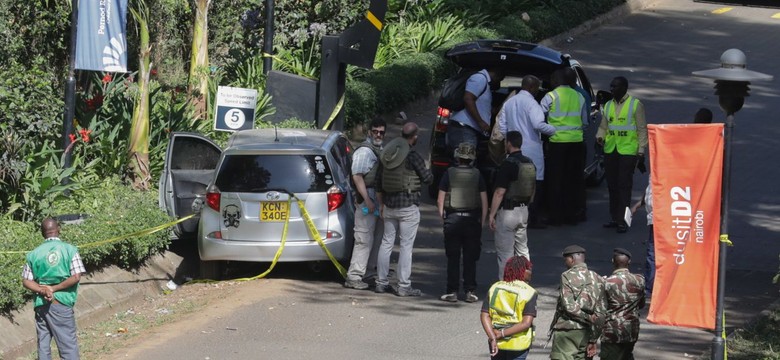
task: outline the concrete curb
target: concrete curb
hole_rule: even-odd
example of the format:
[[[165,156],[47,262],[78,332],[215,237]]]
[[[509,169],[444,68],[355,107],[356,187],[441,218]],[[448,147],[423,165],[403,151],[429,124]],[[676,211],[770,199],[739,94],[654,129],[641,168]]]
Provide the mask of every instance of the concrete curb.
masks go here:
[[[114,312],[116,308],[127,307],[142,300],[146,297],[160,294],[162,289],[169,280],[173,279],[183,262],[183,258],[171,252],[166,252],[152,258],[142,267],[136,271],[128,271],[112,266],[90,273],[80,281],[79,295],[75,309],[77,320],[77,325],[80,329],[103,320]],[[23,309],[12,313],[11,317],[0,317],[0,326],[3,330],[3,335],[0,339],[0,359],[15,359],[19,357],[25,357],[36,349],[36,334],[33,308],[28,305]]]

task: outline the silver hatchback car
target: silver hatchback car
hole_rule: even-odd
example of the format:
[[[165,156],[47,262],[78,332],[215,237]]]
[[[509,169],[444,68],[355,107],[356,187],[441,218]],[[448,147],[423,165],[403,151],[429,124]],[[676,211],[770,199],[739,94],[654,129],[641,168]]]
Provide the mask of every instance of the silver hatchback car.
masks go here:
[[[295,199],[300,199],[328,250],[340,261],[348,262],[353,246],[354,204],[349,175],[352,148],[348,140],[342,133],[335,131],[300,129],[255,129],[237,132],[230,137],[227,147],[223,150],[209,139],[193,133],[173,133],[169,142],[163,173],[160,182],[160,205],[172,216],[179,218],[195,213],[193,218],[179,224],[173,234],[180,238],[197,234],[202,276],[209,278],[219,278],[225,260],[259,262],[272,261],[280,245],[285,222],[289,221],[285,247],[278,261],[295,262],[328,260],[327,255],[311,235]]]

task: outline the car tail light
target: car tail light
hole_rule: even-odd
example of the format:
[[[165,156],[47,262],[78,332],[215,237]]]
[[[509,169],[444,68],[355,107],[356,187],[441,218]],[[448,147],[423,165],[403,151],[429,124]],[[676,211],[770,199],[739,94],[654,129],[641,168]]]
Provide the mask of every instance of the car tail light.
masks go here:
[[[347,195],[336,186],[332,186],[327,192],[327,197],[328,211],[330,212],[335,210],[340,207],[344,202]]]
[[[222,239],[222,236],[221,231],[215,231],[208,234],[209,239],[210,238],[218,239]]]
[[[437,111],[437,119],[434,130],[437,132],[446,132],[449,117],[451,113],[449,109],[439,107]]]
[[[212,186],[207,190],[206,197],[206,201],[208,206],[219,213],[220,209],[221,195],[219,191],[216,187]]]

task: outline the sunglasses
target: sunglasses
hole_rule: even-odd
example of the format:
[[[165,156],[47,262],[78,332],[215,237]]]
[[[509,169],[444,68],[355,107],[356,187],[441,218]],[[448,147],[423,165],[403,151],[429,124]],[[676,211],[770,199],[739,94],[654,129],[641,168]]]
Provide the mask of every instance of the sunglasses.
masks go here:
[[[372,133],[376,135],[385,135],[385,131],[383,130],[371,130]]]

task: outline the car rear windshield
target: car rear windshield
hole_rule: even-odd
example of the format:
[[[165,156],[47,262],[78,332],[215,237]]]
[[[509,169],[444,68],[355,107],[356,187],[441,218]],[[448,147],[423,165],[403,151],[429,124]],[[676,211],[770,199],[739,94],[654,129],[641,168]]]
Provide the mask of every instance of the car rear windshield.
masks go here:
[[[260,192],[283,189],[294,193],[321,192],[327,191],[334,182],[325,155],[226,155],[217,175],[216,186],[223,192]]]

